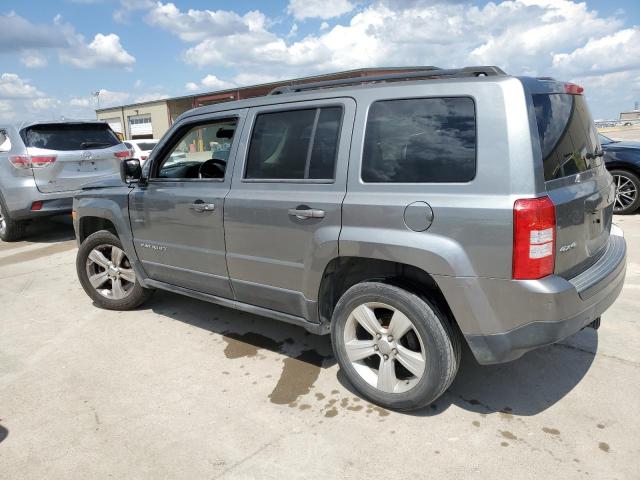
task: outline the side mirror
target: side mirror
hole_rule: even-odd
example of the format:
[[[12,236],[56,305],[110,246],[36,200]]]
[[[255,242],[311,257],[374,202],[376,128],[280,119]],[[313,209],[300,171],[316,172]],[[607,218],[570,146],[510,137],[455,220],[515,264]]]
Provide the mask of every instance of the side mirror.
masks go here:
[[[142,168],[139,159],[127,159],[122,161],[120,165],[120,174],[121,178],[124,183],[128,183],[132,181],[137,181],[141,179],[142,175]]]

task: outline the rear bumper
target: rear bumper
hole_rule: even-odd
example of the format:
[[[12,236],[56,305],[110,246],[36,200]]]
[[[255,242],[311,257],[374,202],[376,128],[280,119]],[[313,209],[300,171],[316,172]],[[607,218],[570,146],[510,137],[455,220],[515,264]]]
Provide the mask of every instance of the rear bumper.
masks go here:
[[[448,288],[455,285],[447,285],[443,290],[464,335],[478,362],[482,364],[502,363],[516,359],[532,349],[557,342],[577,332],[598,318],[616,300],[622,289],[626,271],[626,244],[621,231],[616,226],[612,231],[605,253],[595,264],[574,278],[566,279],[559,276],[551,276],[538,280],[525,281],[479,278],[443,282],[457,283],[458,295],[447,295]]]
[[[15,181],[10,185],[4,186],[2,190],[3,198],[12,219],[21,220],[67,213],[71,212],[73,197],[76,192],[70,191],[52,194],[41,193],[36,187],[35,182],[32,177],[13,178]],[[38,201],[42,202],[42,209],[35,211],[31,210],[32,204]]]

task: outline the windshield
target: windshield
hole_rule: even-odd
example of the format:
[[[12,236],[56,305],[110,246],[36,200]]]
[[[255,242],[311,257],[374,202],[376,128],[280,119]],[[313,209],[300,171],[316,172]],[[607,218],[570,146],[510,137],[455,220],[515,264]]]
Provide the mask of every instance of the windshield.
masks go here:
[[[598,133],[598,138],[600,142],[601,145],[609,144],[610,143],[614,143],[614,140],[611,139],[600,133]]]
[[[79,123],[77,124],[45,124],[28,127],[21,132],[23,138],[27,147],[31,147],[63,151],[68,151],[88,149],[99,149],[108,148],[120,144],[120,140],[118,138],[107,124],[93,123],[89,123],[83,124]]]
[[[157,142],[138,142],[137,144],[139,148],[143,151],[150,151],[154,149],[157,144]]]

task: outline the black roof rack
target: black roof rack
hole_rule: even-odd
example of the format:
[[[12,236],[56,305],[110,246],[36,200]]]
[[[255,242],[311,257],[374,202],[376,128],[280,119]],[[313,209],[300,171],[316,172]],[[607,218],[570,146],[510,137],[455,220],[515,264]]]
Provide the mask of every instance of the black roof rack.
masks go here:
[[[351,77],[347,78],[315,82],[295,84],[278,87],[271,91],[268,95],[274,95],[312,90],[365,83],[384,82],[434,78],[434,79],[445,77],[449,78],[470,77],[493,76],[502,76],[507,75],[504,71],[495,66],[474,66],[455,69],[443,69],[436,67],[426,67],[420,70],[397,73],[368,76]]]

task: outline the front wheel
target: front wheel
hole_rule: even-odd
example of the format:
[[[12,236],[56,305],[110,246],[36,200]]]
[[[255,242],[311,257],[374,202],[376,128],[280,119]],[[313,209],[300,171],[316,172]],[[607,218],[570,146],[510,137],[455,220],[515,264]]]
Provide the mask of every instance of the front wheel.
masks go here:
[[[77,273],[82,287],[98,306],[112,310],[130,310],[136,308],[148,299],[153,292],[141,286],[118,237],[108,231],[100,231],[91,235],[84,240],[79,248],[76,263]]]
[[[613,177],[616,189],[614,207],[614,213],[624,215],[632,213],[640,207],[640,179],[633,173],[626,170],[611,170],[610,172]]]
[[[382,283],[364,282],[351,287],[339,300],[334,312],[332,324],[332,343],[340,367],[354,387],[366,398],[374,403],[388,408],[400,410],[413,410],[430,404],[446,391],[454,379],[458,369],[460,357],[460,342],[457,332],[450,323],[448,318],[433,305],[414,294],[400,288]]]

